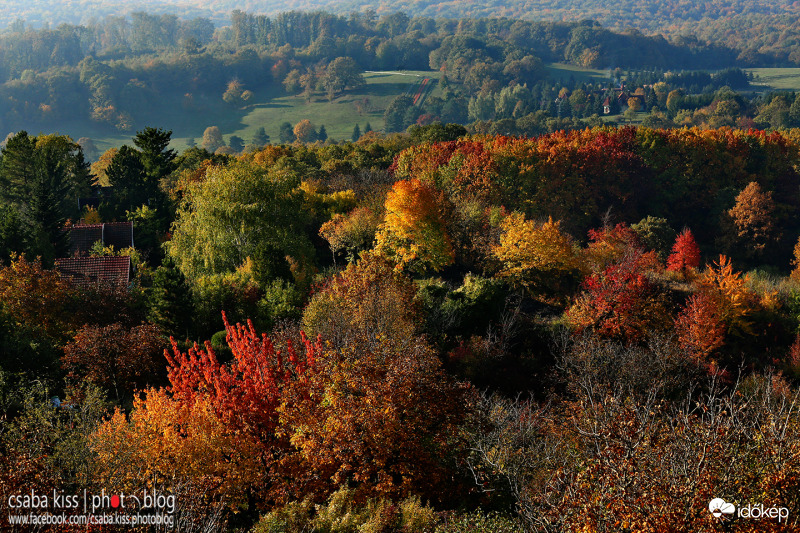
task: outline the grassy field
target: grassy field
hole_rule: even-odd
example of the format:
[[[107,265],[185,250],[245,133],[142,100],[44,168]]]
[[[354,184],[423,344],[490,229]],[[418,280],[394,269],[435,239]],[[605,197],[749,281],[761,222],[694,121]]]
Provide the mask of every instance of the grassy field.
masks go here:
[[[742,69],[759,77],[752,85],[756,87],[761,87],[765,90],[800,90],[800,68],[753,68],[749,69]]]
[[[545,66],[549,76],[555,80],[568,80],[572,78],[579,82],[590,83],[606,83],[612,79],[611,70],[590,69],[562,63],[553,63]]]
[[[272,142],[279,143],[279,129],[282,122],[293,124],[308,118],[316,128],[323,124],[330,139],[350,139],[355,125],[359,124],[362,132],[368,121],[373,130],[383,130],[383,115],[386,108],[396,96],[408,93],[413,97],[424,77],[439,81],[440,72],[405,71],[401,72],[368,72],[364,74],[367,84],[364,89],[342,93],[330,102],[324,94],[316,93],[309,102],[302,96],[287,96],[266,90],[255,91],[254,102],[243,108],[234,108],[224,103],[221,98],[197,97],[190,108],[185,107],[182,101],[167,101],[158,103],[157,111],[134,129],[141,129],[145,126],[159,127],[173,131],[172,147],[180,151],[188,147],[187,142],[191,137],[199,146],[204,130],[210,126],[219,126],[227,143],[233,134],[240,137],[248,144],[258,128],[264,127]],[[109,148],[131,143],[133,132],[118,132],[106,125],[84,121],[72,121],[55,123],[31,128],[30,133],[57,133],[69,135],[76,140],[82,137],[90,137],[100,153]],[[429,95],[442,95],[437,82]]]

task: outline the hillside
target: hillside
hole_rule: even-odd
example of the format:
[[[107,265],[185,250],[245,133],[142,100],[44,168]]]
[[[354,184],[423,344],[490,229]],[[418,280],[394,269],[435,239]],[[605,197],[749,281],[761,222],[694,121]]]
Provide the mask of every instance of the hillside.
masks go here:
[[[726,20],[739,15],[766,17],[786,15],[797,16],[798,8],[794,3],[765,0],[746,2],[739,0],[717,0],[713,2],[701,3],[680,0],[636,2],[625,0],[611,4],[598,0],[579,1],[575,0],[492,0],[480,2],[474,0],[433,2],[429,0],[302,0],[298,1],[278,0],[138,0],[124,3],[104,0],[78,0],[67,3],[54,3],[48,0],[11,0],[5,3],[0,18],[0,26],[5,26],[20,18],[36,26],[44,22],[54,25],[63,22],[76,23],[143,10],[153,13],[176,13],[182,18],[201,16],[208,17],[218,23],[228,22],[230,12],[236,9],[259,13],[271,14],[291,10],[324,10],[341,14],[372,9],[378,14],[402,11],[412,16],[460,18],[465,17],[511,17],[531,20],[574,21],[593,19],[608,27],[620,28],[633,27],[649,32],[661,32],[686,22]]]

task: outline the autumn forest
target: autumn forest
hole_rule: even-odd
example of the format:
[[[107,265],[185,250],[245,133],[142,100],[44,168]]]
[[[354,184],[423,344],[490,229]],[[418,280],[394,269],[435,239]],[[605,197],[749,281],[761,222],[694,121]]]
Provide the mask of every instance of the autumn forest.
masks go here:
[[[0,120],[9,131],[0,155],[0,519],[9,531],[148,531],[281,533],[738,532],[800,532],[800,91],[755,91],[755,76],[740,69],[733,48],[607,30],[595,23],[538,23],[496,19],[428,19],[403,15],[292,13],[272,18],[235,11],[230,26],[138,14],[136,30],[110,17],[92,26],[61,26],[56,30],[15,27],[0,33]],[[268,93],[305,105],[337,105],[367,85],[365,70],[406,67],[435,73],[414,92],[387,97],[382,128],[356,124],[350,139],[330,138],[317,116],[280,124],[280,137],[270,139],[263,126],[247,141],[209,126],[197,144],[177,149],[172,129],[158,122],[160,104],[199,114],[212,100],[235,115]],[[125,145],[100,150],[60,133],[36,133],[52,115],[131,135]],[[585,68],[613,60],[612,82],[555,79],[547,73],[554,60]],[[70,523],[77,516],[114,517],[115,523]],[[21,522],[48,514],[64,522]]]

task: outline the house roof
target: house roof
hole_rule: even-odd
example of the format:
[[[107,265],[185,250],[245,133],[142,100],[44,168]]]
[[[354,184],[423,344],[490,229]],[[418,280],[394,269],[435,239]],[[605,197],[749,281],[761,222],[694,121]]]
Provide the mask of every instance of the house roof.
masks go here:
[[[118,250],[134,246],[133,235],[133,226],[132,222],[112,222],[114,223],[94,224],[76,224],[71,227],[70,232],[70,255],[74,256],[88,253],[94,243],[101,240],[104,246],[113,246]]]
[[[120,257],[84,257],[55,259],[55,267],[61,276],[69,279],[80,286],[94,286],[101,283],[128,285],[130,278],[131,262],[128,256]]]

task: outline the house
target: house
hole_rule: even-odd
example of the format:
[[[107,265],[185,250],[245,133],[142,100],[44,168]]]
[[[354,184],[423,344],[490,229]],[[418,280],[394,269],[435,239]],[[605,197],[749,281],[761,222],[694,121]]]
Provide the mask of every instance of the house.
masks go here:
[[[55,259],[55,269],[62,277],[70,280],[77,285],[85,287],[92,287],[103,284],[117,285],[127,287],[130,281],[131,265],[131,260],[129,256],[113,257],[78,257]]]
[[[134,247],[133,232],[133,226],[132,222],[114,222],[112,223],[90,224],[75,224],[69,229],[70,245],[69,254],[74,257],[88,255],[91,248],[98,241],[102,242],[103,246],[112,246],[118,250],[131,247]]]

